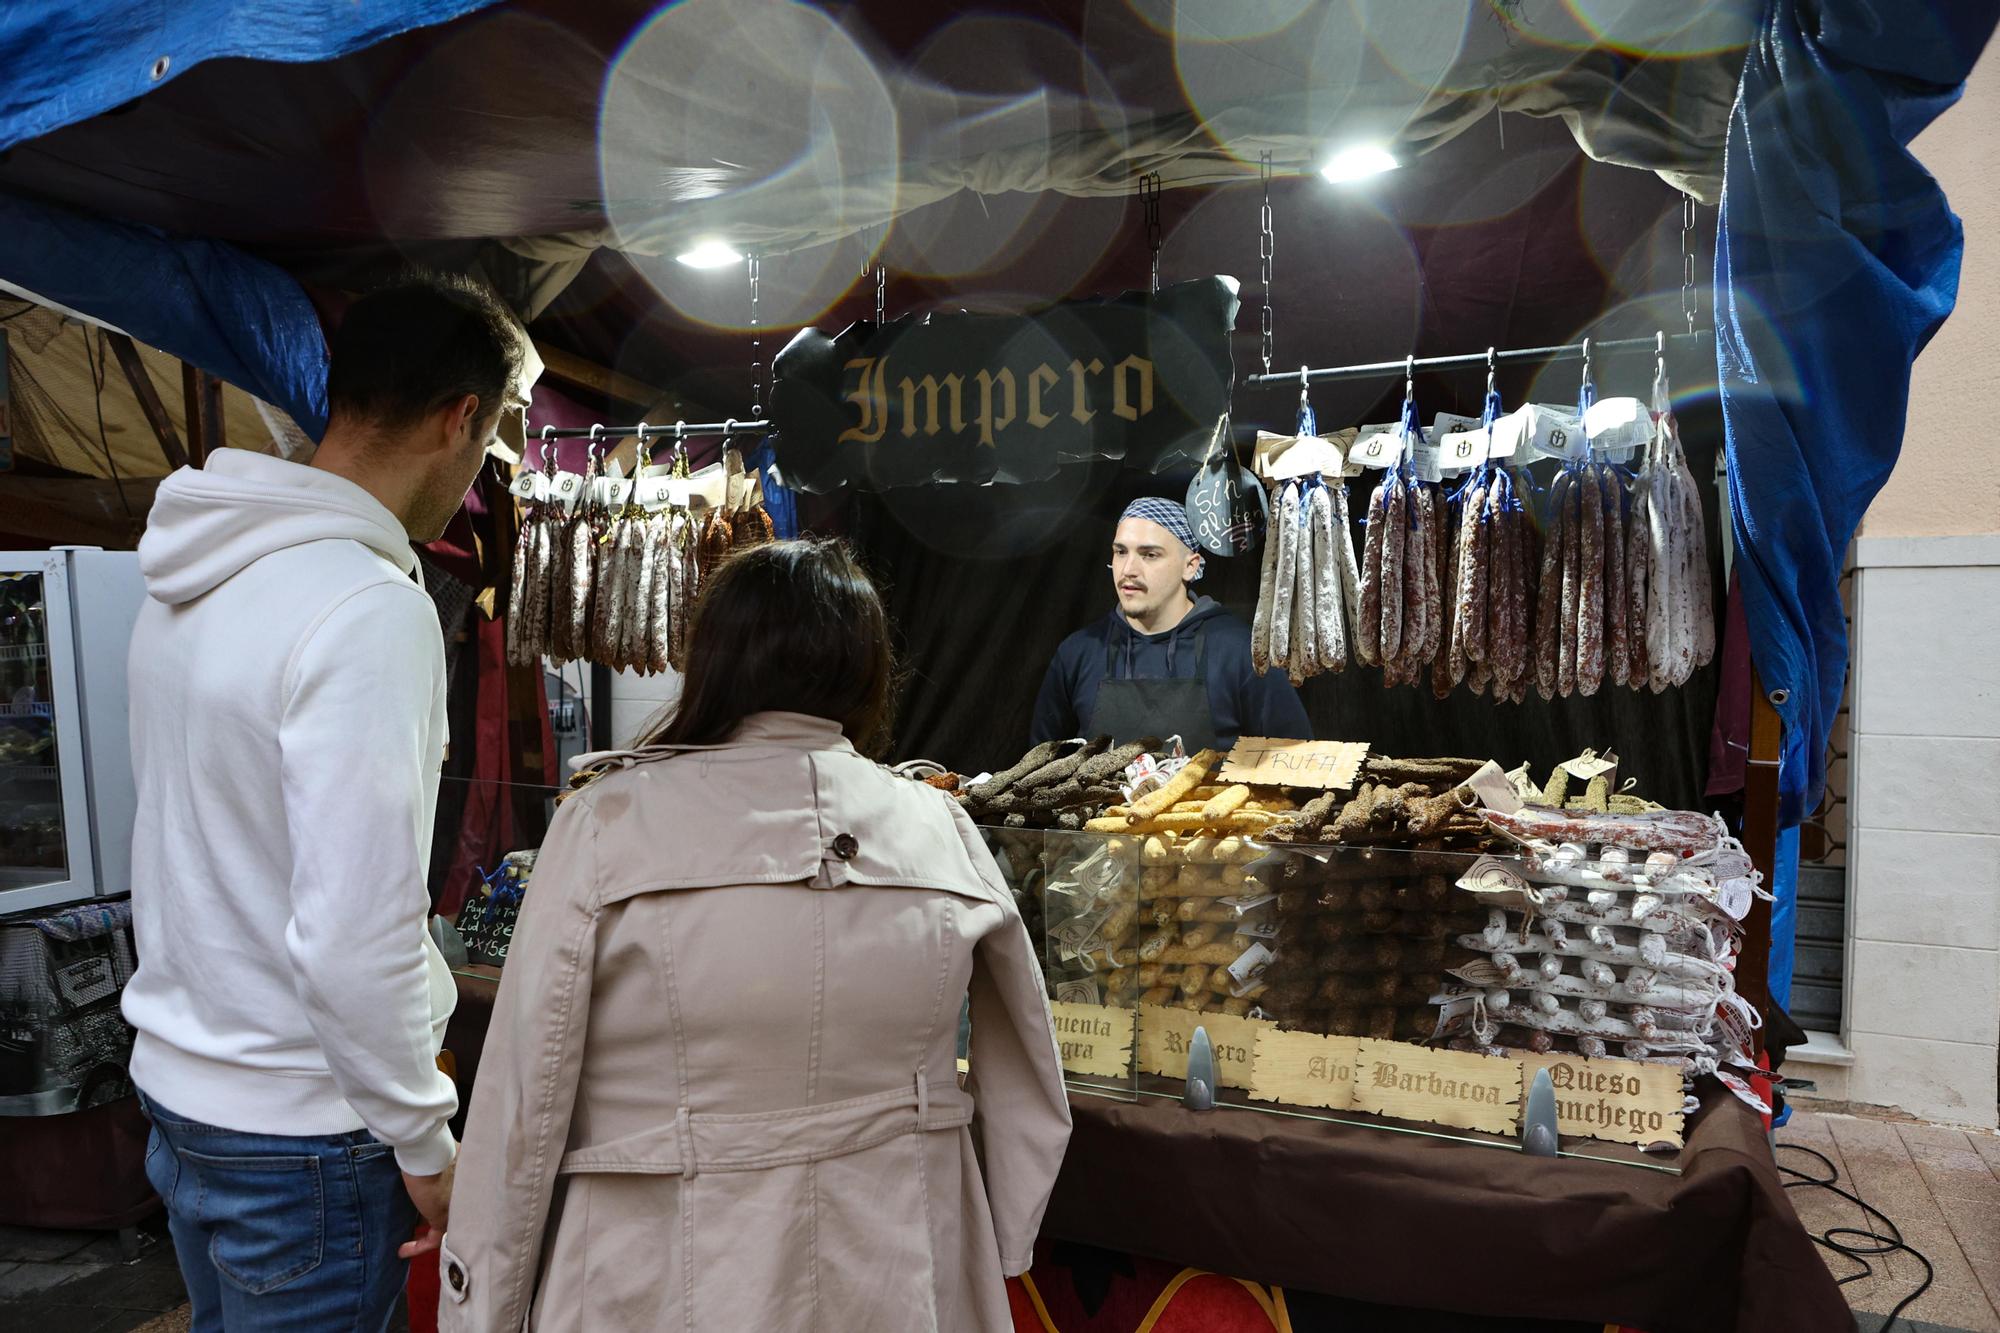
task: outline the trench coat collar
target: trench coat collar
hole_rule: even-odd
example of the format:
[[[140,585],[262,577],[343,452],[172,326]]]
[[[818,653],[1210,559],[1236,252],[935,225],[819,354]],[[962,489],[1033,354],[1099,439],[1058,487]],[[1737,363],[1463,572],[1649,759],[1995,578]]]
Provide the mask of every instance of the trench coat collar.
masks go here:
[[[592,752],[571,759],[570,768],[578,774],[588,774],[668,758],[681,753],[725,751],[735,749],[778,748],[849,755],[858,754],[837,722],[811,715],[780,711],[768,711],[749,715],[727,741],[715,745],[685,746],[642,745],[628,749]]]
[[[820,717],[792,712],[770,711],[754,714],[745,719],[727,744],[731,746],[774,746],[819,751],[828,750],[852,754],[856,751],[844,734],[840,723]]]

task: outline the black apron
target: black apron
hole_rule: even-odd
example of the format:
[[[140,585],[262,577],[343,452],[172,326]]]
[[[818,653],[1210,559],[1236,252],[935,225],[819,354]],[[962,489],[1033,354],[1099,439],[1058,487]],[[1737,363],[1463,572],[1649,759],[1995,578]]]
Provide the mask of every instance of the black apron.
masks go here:
[[[1195,668],[1193,678],[1115,679],[1117,644],[1107,640],[1106,677],[1100,682],[1087,732],[1091,735],[1109,735],[1117,744],[1148,737],[1164,740],[1178,734],[1188,753],[1218,746],[1205,675],[1205,623],[1195,631]]]

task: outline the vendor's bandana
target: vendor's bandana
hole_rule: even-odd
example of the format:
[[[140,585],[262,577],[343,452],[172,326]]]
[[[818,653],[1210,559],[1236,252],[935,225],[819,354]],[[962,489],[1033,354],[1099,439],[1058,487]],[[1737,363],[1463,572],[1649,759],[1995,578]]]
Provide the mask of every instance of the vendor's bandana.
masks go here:
[[[1121,520],[1136,518],[1152,522],[1163,528],[1192,553],[1196,550],[1196,542],[1184,505],[1171,500],[1155,497],[1142,497],[1131,502],[1121,516]],[[1202,576],[1202,568],[1198,566],[1192,580],[1199,580]]]

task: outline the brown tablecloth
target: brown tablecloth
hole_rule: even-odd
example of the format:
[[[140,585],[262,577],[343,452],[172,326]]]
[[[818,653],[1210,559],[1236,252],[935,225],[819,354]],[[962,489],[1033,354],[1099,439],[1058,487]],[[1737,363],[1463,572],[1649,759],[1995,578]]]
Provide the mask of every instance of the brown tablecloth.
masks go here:
[[[1072,1095],[1075,1128],[1043,1234],[1123,1250],[1258,1281],[1377,1302],[1455,1311],[1619,1323],[1651,1333],[1712,1333],[1732,1329],[1825,1333],[1854,1327],[1846,1303],[1786,1198],[1758,1115],[1719,1088],[1693,1120],[1677,1176],[1599,1161],[1539,1158],[1470,1144],[1230,1109],[1198,1114],[1157,1098],[1129,1103]]]
[[[1599,1161],[1540,1158],[1457,1142],[1231,1109],[1196,1114],[1159,1098],[1130,1103],[1073,1094],[1074,1133],[1043,1228],[1045,1236],[1134,1253],[1252,1280],[1368,1301],[1451,1311],[1618,1323],[1650,1333],[1720,1333],[1729,1329],[1830,1333],[1855,1327],[1845,1301],[1788,1202],[1758,1116],[1718,1087],[1692,1120],[1677,1176]],[[459,1004],[446,1042],[457,1058],[462,1094],[472,1085],[497,986],[488,977],[459,976]]]

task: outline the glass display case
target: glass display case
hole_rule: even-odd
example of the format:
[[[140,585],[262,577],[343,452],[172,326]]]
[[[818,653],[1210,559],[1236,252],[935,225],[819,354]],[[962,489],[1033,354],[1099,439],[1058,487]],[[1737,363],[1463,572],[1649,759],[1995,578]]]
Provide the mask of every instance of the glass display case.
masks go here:
[[[58,906],[128,889],[134,797],[130,760],[126,668],[132,625],[145,594],[136,553],[68,549],[49,552],[0,554],[0,916]]]
[[[989,828],[982,830],[1041,947],[1066,1080],[1074,1091],[1126,1099],[1183,1097],[1194,1030],[1203,1029],[1212,1055],[1218,1106],[1519,1150],[1519,1114],[1537,1069],[1548,1066],[1558,1094],[1563,1154],[1673,1171],[1681,1128],[1682,1072],[1677,1063],[1581,1057],[1573,1050],[1503,1049],[1494,1036],[1472,1040],[1474,1026],[1509,1033],[1498,1014],[1526,1022],[1523,986],[1511,1011],[1502,987],[1467,984],[1495,964],[1485,942],[1500,916],[1510,933],[1520,927],[1492,897],[1460,886],[1505,857],[1399,848],[1268,844],[1240,837],[1168,837]],[[1590,1120],[1613,1117],[1628,1143],[1590,1137]],[[1579,974],[1579,962],[1565,960],[1549,970]],[[1617,1091],[1584,1097],[1584,1086]]]

